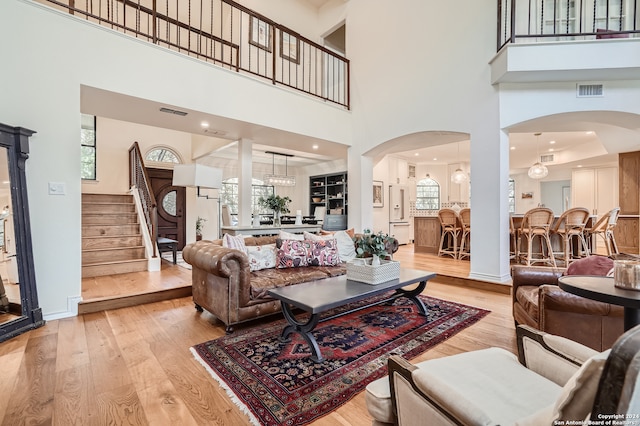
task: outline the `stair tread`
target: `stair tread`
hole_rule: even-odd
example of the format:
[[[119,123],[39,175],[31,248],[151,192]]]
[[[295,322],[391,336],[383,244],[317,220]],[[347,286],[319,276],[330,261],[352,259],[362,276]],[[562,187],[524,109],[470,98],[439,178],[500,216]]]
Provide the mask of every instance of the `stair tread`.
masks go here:
[[[116,261],[109,261],[92,263],[84,264],[82,266],[83,268],[88,267],[106,265],[112,265],[130,263],[142,262],[146,262],[148,260],[145,258],[140,258],[136,259],[132,259]]]
[[[88,249],[83,249],[82,252],[94,252],[99,251],[116,250],[137,249],[144,249],[144,245],[132,245],[134,246],[113,247],[102,248]]]
[[[81,238],[86,239],[94,239],[115,238],[125,238],[140,237],[143,235],[141,234],[129,234],[125,235],[109,235],[89,236],[84,236]]]

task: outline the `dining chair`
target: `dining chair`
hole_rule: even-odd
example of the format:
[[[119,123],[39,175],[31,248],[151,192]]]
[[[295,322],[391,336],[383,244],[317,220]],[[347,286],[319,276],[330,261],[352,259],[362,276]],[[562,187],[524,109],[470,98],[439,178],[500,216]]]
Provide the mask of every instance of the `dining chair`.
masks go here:
[[[452,209],[441,209],[437,212],[441,227],[441,235],[438,256],[452,256],[455,260],[458,256],[458,237],[459,239],[461,229],[458,214]]]
[[[558,235],[562,243],[562,250],[557,253],[564,261],[566,267],[573,261],[590,255],[590,251],[585,236],[585,228],[588,221],[590,213],[588,209],[580,207],[576,207],[565,211],[554,224],[551,230],[551,236]],[[572,243],[575,239],[575,245]]]
[[[458,213],[462,235],[461,233],[461,240],[460,247],[458,251],[458,259],[462,259],[465,257],[470,258],[470,233],[471,229],[470,220],[470,208],[463,208]]]
[[[526,239],[526,253],[520,253],[520,257],[527,266],[537,263],[546,263],[556,268],[556,264],[550,237],[550,231],[554,218],[554,214],[551,209],[543,207],[539,207],[528,210],[524,215],[521,226],[518,232],[519,236],[518,247],[522,247],[522,239]],[[534,252],[534,240],[538,240],[540,252]]]
[[[619,252],[614,234],[614,229],[617,223],[620,209],[619,207],[615,207],[600,218],[593,226],[593,227],[587,230],[587,234],[592,241],[594,245],[597,245],[597,236],[599,236],[603,239],[607,253],[607,255],[618,254]],[[596,252],[596,247],[592,247],[592,252]]]

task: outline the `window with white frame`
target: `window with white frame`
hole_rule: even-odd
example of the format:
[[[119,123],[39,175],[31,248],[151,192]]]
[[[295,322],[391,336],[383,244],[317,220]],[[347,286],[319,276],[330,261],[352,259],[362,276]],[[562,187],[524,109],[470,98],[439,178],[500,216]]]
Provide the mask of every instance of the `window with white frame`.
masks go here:
[[[423,210],[440,210],[440,186],[438,182],[430,178],[425,178],[417,182],[416,203],[416,209]]]
[[[81,179],[86,180],[96,180],[96,117],[92,115],[82,114],[81,119]]]
[[[156,147],[149,150],[145,156],[145,162],[158,163],[181,164],[178,154],[171,149],[167,147]]]
[[[230,214],[238,214],[238,201],[239,197],[238,178],[230,178],[223,181],[222,187],[220,191],[221,204],[225,204],[228,206]],[[263,181],[255,178],[252,181],[251,208],[252,212],[265,213],[272,213],[271,211],[260,206],[258,201],[261,197],[266,198],[274,193],[274,186],[264,185]]]

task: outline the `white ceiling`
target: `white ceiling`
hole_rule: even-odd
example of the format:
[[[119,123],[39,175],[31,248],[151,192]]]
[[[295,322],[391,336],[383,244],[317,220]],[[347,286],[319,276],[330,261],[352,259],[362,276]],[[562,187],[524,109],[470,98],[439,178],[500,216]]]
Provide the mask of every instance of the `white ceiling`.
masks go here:
[[[271,164],[274,158],[264,151],[274,151],[294,156],[287,159],[289,167],[298,167],[346,158],[348,146],[307,136],[185,109],[178,106],[168,105],[83,86],[81,92],[82,112],[108,118],[181,131],[200,136],[208,145],[208,151],[200,155],[208,164],[215,165],[238,158],[236,141],[242,138],[252,139],[254,161]],[[538,154],[554,154],[555,162],[546,164],[549,168],[585,166],[617,162],[617,153],[640,150],[638,117],[632,114],[596,112],[566,114],[543,118],[509,129],[510,167],[512,174],[523,172],[536,160]],[[424,132],[398,138],[370,152],[378,160],[389,154],[403,158],[414,164],[447,164],[470,161],[470,142],[467,134],[452,132]],[[160,112],[161,106],[189,113],[184,117]],[[209,122],[208,130],[202,127],[201,122]],[[283,162],[282,157],[275,157],[278,165]],[[542,132],[537,143],[536,132]]]

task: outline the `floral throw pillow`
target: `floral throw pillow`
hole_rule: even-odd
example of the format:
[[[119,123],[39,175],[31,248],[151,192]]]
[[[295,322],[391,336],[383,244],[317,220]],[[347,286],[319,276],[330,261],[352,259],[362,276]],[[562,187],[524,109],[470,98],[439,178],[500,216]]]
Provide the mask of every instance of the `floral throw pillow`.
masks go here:
[[[308,266],[334,266],[341,263],[336,239],[330,239],[328,240],[321,240],[311,241],[311,246],[308,255]]]
[[[302,240],[276,239],[277,255],[277,263],[276,267],[281,269],[308,266],[308,254],[312,242],[308,240]]]
[[[266,269],[275,268],[277,262],[276,249],[275,244],[267,244],[269,245],[253,246],[246,246],[247,254],[249,259],[250,271],[256,271]]]

